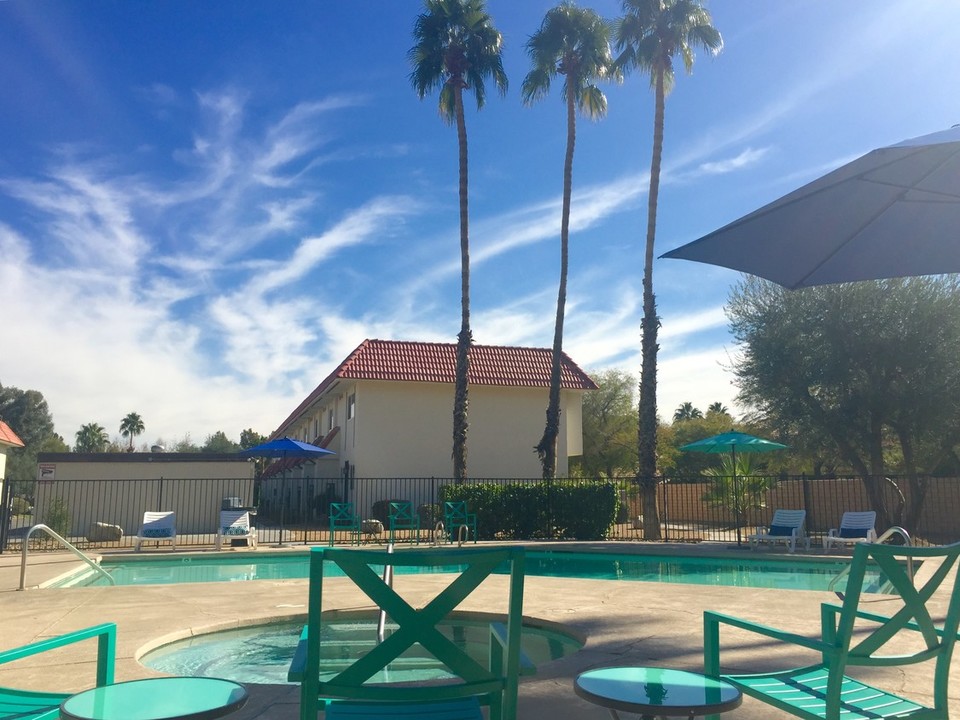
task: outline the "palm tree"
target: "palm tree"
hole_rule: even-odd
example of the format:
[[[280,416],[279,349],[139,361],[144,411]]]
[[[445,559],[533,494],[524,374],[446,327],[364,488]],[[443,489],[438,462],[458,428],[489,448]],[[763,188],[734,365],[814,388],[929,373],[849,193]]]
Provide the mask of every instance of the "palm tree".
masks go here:
[[[120,425],[120,432],[123,437],[129,437],[129,445],[128,452],[133,452],[133,448],[134,438],[144,432],[145,428],[144,424],[139,414],[131,412],[123,419]]]
[[[674,413],[673,418],[674,422],[684,421],[694,419],[698,419],[703,417],[703,413],[690,402],[683,402]]]
[[[109,442],[109,437],[104,427],[96,423],[89,423],[81,426],[80,430],[75,435],[76,439],[75,452],[102,452]]]
[[[709,405],[707,411],[708,413],[723,414],[729,415],[729,409],[721,402],[717,401]]]
[[[698,0],[622,0],[623,17],[615,23],[614,34],[619,55],[616,64],[625,70],[638,69],[649,74],[655,94],[654,138],[649,181],[647,226],[643,276],[642,347],[638,439],[638,482],[641,487],[644,505],[644,539],[658,541],[661,537],[659,514],[656,510],[657,358],[658,347],[657,334],[659,325],[652,279],[657,208],[663,144],[665,97],[675,82],[673,58],[679,54],[688,73],[692,71],[695,47],[699,47],[714,55],[722,49],[722,35],[713,27],[710,14]]]
[[[560,389],[563,333],[568,265],[568,250],[573,158],[576,138],[576,116],[577,110],[591,119],[601,119],[606,113],[607,99],[594,82],[611,76],[612,66],[609,26],[592,10],[580,8],[568,1],[548,11],[539,29],[528,41],[527,48],[533,67],[524,79],[522,93],[523,101],[529,105],[547,95],[554,77],[563,76],[562,97],[566,105],[567,137],[563,176],[563,190],[560,241],[560,276],[552,355],[549,396],[544,434],[535,448],[541,461],[544,480],[554,478],[556,471],[557,440],[560,424]]]
[[[453,468],[455,481],[463,482],[467,475],[467,428],[469,351],[472,344],[469,293],[470,284],[468,216],[468,160],[467,137],[463,104],[463,90],[472,90],[479,110],[483,106],[485,98],[485,79],[492,78],[502,95],[506,93],[508,82],[502,63],[502,38],[486,11],[484,0],[425,0],[426,11],[417,17],[414,27],[415,46],[408,52],[413,69],[409,78],[421,100],[434,89],[439,88],[439,113],[446,122],[456,122],[459,152],[459,196],[461,275],[461,326],[457,342],[453,420]]]

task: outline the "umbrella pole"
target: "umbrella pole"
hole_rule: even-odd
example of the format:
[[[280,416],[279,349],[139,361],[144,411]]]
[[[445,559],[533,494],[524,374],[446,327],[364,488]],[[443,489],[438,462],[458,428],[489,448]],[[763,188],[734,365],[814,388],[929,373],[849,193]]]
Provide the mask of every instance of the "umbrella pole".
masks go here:
[[[279,541],[277,547],[286,547],[283,541],[284,529],[284,521],[286,498],[285,499],[286,479],[285,455],[281,460],[283,464],[282,477],[281,475],[280,515]]]
[[[738,489],[735,445],[731,445],[732,457],[733,487],[735,507],[736,535],[738,548],[742,546],[741,527],[741,504]]]

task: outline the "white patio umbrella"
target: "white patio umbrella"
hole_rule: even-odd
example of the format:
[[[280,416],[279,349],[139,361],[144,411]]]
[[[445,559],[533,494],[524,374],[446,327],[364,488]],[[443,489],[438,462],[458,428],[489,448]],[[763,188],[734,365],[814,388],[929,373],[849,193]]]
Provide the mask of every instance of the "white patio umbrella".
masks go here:
[[[722,266],[763,277],[790,289],[843,282],[960,272],[960,124],[949,129],[875,150],[699,239],[668,252],[660,257],[684,259]]]

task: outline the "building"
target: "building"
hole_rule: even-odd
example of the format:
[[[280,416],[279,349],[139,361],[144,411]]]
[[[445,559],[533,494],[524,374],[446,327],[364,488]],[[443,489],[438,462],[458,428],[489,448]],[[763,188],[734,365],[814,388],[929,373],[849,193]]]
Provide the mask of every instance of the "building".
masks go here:
[[[0,420],[0,498],[4,498],[4,482],[6,475],[6,457],[9,448],[24,447],[24,443],[9,426],[2,420]]]
[[[50,524],[51,508],[59,506],[65,514],[64,528],[71,537],[89,536],[91,526],[98,522],[119,526],[127,537],[137,533],[145,511],[176,511],[178,534],[210,534],[216,532],[220,508],[227,500],[231,505],[250,506],[254,504],[254,464],[236,454],[152,453],[39,453],[38,458],[38,476],[35,501],[35,520]]]
[[[287,436],[333,450],[337,455],[304,464],[301,469],[286,468],[286,476],[264,482],[262,499],[268,502],[283,494],[290,508],[323,493],[356,503],[361,512],[369,512],[370,498],[361,498],[355,479],[412,478],[451,478],[452,424],[456,344],[392,341],[369,339],[364,341],[299,404],[274,432],[273,437]],[[542,469],[534,449],[544,430],[552,353],[551,349],[473,345],[470,357],[469,394],[468,474],[472,479],[540,478]],[[582,453],[581,401],[584,392],[598,388],[588,375],[564,354],[561,381],[561,427],[558,442],[557,476],[568,474],[568,458]]]

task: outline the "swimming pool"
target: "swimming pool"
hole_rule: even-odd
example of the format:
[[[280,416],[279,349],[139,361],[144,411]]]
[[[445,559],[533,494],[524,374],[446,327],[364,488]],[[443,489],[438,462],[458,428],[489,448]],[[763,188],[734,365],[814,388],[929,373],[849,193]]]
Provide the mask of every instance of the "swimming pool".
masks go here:
[[[849,563],[843,560],[831,560],[791,558],[754,558],[624,554],[531,550],[526,555],[526,575],[586,579],[696,584],[701,585],[802,590],[829,590],[831,583]],[[232,556],[205,554],[150,558],[104,558],[101,566],[112,575],[118,585],[137,585],[260,580],[279,580],[307,578],[309,570],[309,553],[261,553]],[[108,584],[105,579],[86,568],[56,582],[49,587],[82,587]]]
[[[226,630],[184,639],[158,648],[139,658],[142,665],[171,675],[224,678],[243,683],[284,684],[299,638],[303,623],[273,623],[268,625]],[[376,645],[377,625],[375,619],[356,619],[324,622],[321,636],[321,665],[330,677]],[[579,641],[561,632],[524,624],[521,645],[528,658],[537,667],[575,652],[583,646]],[[427,653],[414,646],[389,665],[386,675],[382,672],[371,678],[371,682],[395,682],[433,680],[452,677],[442,665]],[[480,620],[454,619],[437,624],[438,629],[470,654],[478,663],[486,664],[489,638],[488,623]],[[397,626],[388,622],[386,632],[388,637]]]

